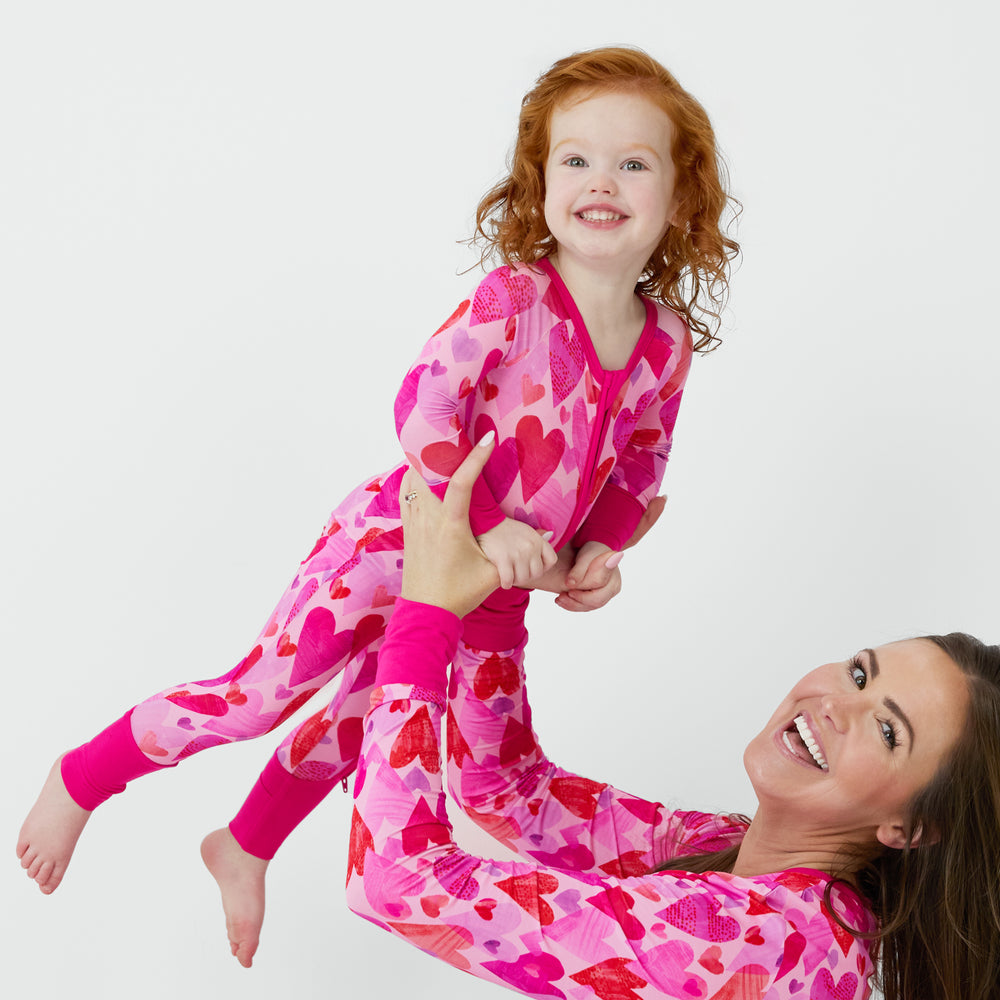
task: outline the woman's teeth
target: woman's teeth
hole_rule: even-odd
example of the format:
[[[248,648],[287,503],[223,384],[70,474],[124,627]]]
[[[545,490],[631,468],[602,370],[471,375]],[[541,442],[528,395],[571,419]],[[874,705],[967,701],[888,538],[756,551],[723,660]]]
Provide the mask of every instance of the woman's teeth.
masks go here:
[[[828,764],[803,716],[798,716],[793,720],[799,736],[815,762],[824,771],[828,769]],[[796,754],[796,749],[792,742],[791,731],[787,730],[783,735],[783,740],[790,751]]]

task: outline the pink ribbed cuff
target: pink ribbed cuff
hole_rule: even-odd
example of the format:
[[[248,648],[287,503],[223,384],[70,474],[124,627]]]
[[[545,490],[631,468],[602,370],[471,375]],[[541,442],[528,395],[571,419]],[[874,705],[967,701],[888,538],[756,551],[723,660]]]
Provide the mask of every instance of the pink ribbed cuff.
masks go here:
[[[379,653],[376,684],[380,686],[392,683],[413,684],[443,693],[447,691],[447,669],[454,655],[462,629],[462,620],[451,612],[439,607],[398,598]]]
[[[516,587],[505,590],[499,589],[489,595],[479,607],[462,619],[463,630],[462,639],[468,645],[481,650],[496,651],[511,649],[521,644],[527,636],[524,619],[530,596],[530,591]]]
[[[636,498],[622,488],[609,484],[603,488],[590,512],[573,539],[574,547],[579,548],[588,541],[597,541],[607,545],[615,551],[620,551],[632,536],[644,512],[644,507]]]
[[[297,778],[284,768],[276,756],[272,756],[236,816],[229,825],[230,831],[239,844],[247,853],[264,860],[271,860],[286,838],[332,790],[340,779],[308,780]]]
[[[124,791],[127,782],[139,776],[169,767],[176,764],[158,764],[150,760],[138,747],[132,733],[131,710],[88,742],[69,752],[62,759],[61,772],[64,783],[71,797],[83,809],[92,810],[115,794]]]

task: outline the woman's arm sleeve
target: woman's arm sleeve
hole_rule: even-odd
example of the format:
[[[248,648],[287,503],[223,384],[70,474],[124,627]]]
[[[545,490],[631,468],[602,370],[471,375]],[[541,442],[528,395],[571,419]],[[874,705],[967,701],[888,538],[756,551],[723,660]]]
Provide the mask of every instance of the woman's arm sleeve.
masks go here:
[[[669,811],[662,805],[561,769],[546,758],[533,729],[523,667],[525,642],[503,652],[482,652],[460,642],[453,664],[449,696],[448,747],[448,782],[452,796],[474,822],[509,849],[543,863],[559,867],[622,876],[644,873],[685,849],[685,842],[704,828],[705,814]],[[732,839],[723,836],[713,845],[700,839],[696,850],[712,850],[730,845]]]

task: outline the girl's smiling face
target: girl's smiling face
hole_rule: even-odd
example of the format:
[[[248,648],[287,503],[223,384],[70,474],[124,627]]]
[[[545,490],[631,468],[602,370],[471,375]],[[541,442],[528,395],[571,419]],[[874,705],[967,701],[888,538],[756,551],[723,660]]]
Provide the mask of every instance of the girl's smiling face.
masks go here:
[[[909,804],[934,776],[963,730],[969,706],[969,687],[962,671],[940,648],[927,640],[913,639],[861,651],[853,660],[823,665],[799,680],[759,735],[747,747],[743,760],[765,815],[798,831],[809,830],[815,838],[829,836],[841,844],[872,845],[876,840],[891,847],[902,847],[907,837]]]
[[[670,154],[674,128],[667,114],[645,97],[633,93],[602,93],[554,109],[550,123],[549,151],[545,167],[545,220],[558,245],[559,259],[573,258],[578,264],[637,278],[664,235],[675,210],[675,168]]]

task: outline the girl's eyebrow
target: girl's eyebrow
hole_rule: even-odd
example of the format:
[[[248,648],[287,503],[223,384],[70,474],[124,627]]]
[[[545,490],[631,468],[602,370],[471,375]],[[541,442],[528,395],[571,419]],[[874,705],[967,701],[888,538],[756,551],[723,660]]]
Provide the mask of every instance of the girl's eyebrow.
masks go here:
[[[660,154],[653,148],[644,143],[636,142],[627,145],[628,151],[643,150],[658,161],[661,159]],[[564,145],[583,146],[585,140],[574,137],[568,137],[551,146],[550,153],[554,152]]]

